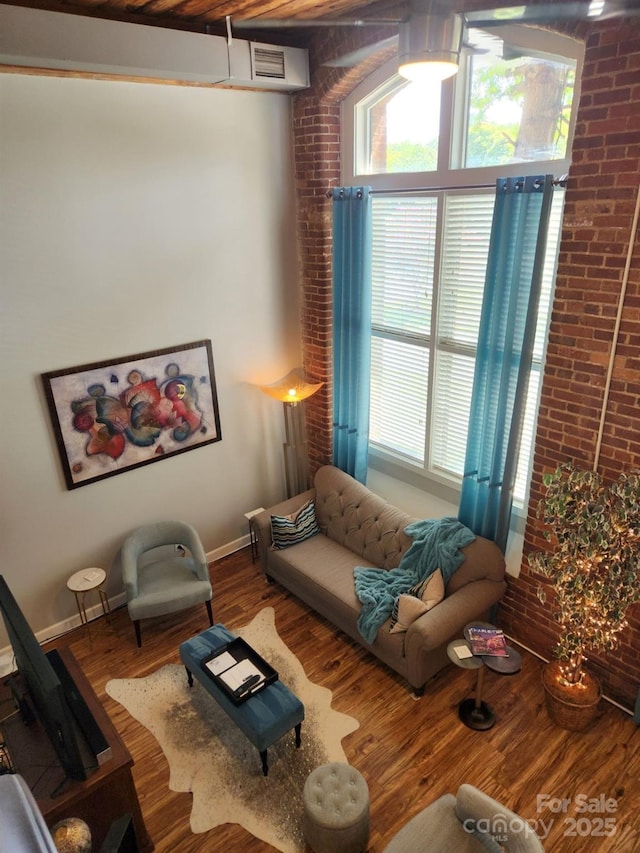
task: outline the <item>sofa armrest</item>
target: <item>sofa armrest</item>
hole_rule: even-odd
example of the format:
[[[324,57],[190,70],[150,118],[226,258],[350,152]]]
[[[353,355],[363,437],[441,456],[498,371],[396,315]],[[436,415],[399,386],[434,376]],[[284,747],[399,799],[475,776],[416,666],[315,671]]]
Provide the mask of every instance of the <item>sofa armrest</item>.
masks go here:
[[[500,600],[506,590],[506,581],[477,580],[470,583],[443,599],[439,604],[412,623],[407,630],[405,640],[405,653],[408,665],[409,681],[413,684],[425,683],[420,680],[421,660],[425,653],[433,650],[462,634],[464,626],[484,614],[489,608]]]
[[[294,514],[310,499],[315,499],[316,490],[312,488],[304,492],[268,508],[253,517],[252,524],[257,542],[258,552],[263,572],[267,573],[268,553],[272,543],[271,530],[271,515],[284,516]]]

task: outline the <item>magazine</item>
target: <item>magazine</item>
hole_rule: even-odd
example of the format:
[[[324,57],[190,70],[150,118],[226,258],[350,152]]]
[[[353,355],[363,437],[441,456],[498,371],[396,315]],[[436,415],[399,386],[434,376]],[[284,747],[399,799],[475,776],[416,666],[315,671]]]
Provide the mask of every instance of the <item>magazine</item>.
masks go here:
[[[506,641],[502,630],[494,628],[472,627],[467,628],[469,644],[474,655],[483,655],[507,657]]]

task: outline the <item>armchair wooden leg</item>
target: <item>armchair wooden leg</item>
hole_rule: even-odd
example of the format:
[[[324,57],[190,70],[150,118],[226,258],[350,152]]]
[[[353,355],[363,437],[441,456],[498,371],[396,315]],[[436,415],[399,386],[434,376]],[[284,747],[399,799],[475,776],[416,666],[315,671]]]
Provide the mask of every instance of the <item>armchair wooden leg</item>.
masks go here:
[[[139,620],[134,620],[134,626],[137,644],[138,648],[142,647],[141,646],[141,633],[140,624]]]
[[[210,626],[213,626],[214,622],[213,619],[213,615],[211,601],[209,600],[205,602],[209,619]]]

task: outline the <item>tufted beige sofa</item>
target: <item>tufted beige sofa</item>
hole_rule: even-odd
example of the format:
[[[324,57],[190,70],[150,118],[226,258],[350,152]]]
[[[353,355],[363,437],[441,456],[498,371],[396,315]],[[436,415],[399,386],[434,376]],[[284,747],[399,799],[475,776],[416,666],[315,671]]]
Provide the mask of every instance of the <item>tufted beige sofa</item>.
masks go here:
[[[419,694],[427,681],[448,663],[446,648],[451,639],[462,635],[463,626],[472,620],[486,619],[490,609],[502,596],[506,588],[504,579],[505,565],[502,554],[494,543],[480,537],[462,550],[466,558],[448,582],[443,601],[410,625],[406,633],[390,633],[388,621],[379,630],[373,644],[366,643],[358,630],[357,622],[361,606],[355,592],[353,569],[358,566],[394,569],[413,540],[403,532],[406,526],[416,520],[391,505],[345,473],[331,465],[319,469],[314,478],[314,488],[264,511],[253,518],[262,568],[269,578],[278,582],[401,675]],[[317,521],[322,533],[288,548],[276,550],[271,547],[271,515],[288,515],[296,512],[310,497],[314,500]]]

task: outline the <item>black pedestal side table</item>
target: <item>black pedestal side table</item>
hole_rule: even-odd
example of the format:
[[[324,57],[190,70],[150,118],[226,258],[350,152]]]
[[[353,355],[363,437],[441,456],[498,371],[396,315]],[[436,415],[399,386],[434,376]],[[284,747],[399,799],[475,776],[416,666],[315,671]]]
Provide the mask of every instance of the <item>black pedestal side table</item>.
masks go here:
[[[482,700],[482,692],[485,669],[483,658],[478,656],[459,657],[457,650],[461,648],[471,653],[468,641],[464,639],[457,639],[448,644],[447,653],[451,661],[462,669],[475,669],[477,673],[476,684],[473,698],[466,699],[461,702],[458,709],[458,715],[460,719],[467,727],[477,730],[487,730],[495,724],[495,714],[488,704]]]
[[[467,631],[469,625],[464,629],[465,639],[452,640],[447,649],[448,656],[457,666],[467,669],[477,669],[477,676],[474,697],[463,700],[460,704],[458,712],[460,720],[471,729],[478,730],[489,730],[495,723],[495,714],[489,705],[482,700],[482,694],[485,670],[485,665],[491,670],[502,675],[511,675],[520,671],[522,662],[520,653],[510,646],[506,646],[507,656],[486,655],[482,656],[460,657],[455,649],[462,647],[471,652]],[[475,626],[491,628],[496,627],[488,623],[476,622],[470,624]]]

